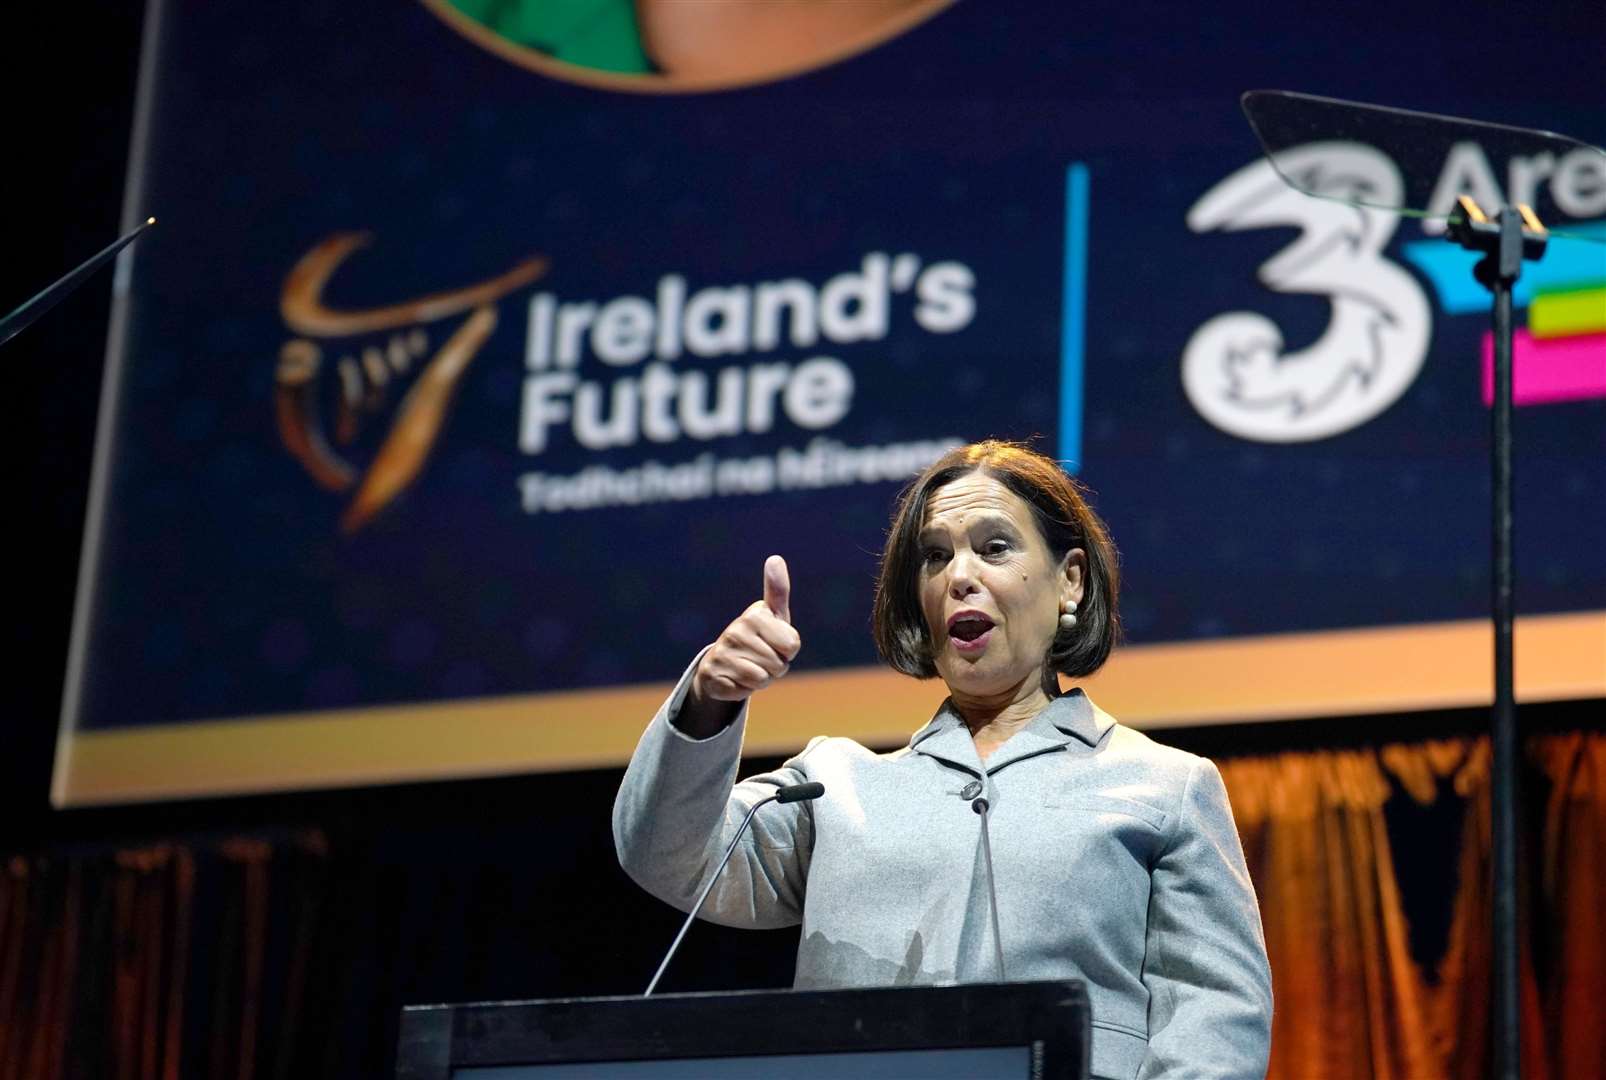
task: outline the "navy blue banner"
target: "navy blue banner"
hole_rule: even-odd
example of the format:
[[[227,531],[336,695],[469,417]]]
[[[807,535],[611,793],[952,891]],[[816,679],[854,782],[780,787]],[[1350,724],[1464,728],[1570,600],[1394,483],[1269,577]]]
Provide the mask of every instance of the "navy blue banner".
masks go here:
[[[1245,88],[1276,86],[1534,125],[1606,141],[1598,84],[1606,30],[1580,7],[1524,32],[1520,72],[1490,26],[1457,28],[1455,4],[1379,5],[1311,19],[1295,5],[1233,3],[1180,15],[1174,5],[910,5],[887,25],[843,26],[817,53],[733,73],[675,43],[650,4],[624,5],[567,44],[468,4],[158,4],[129,213],[161,220],[126,263],[87,568],[92,598],[78,627],[66,728],[84,735],[221,719],[562,692],[668,680],[756,595],[765,554],[787,555],[811,670],[873,665],[867,622],[876,558],[899,484],[955,441],[1033,437],[1088,483],[1123,555],[1127,636],[1135,646],[1473,619],[1487,612],[1487,426],[1479,357],[1488,318],[1420,221],[1311,200],[1279,186],[1235,103]],[[1522,300],[1561,313],[1561,332],[1532,332],[1518,363],[1519,608],[1527,614],[1606,610],[1606,370],[1606,323],[1589,325],[1589,291],[1606,288],[1606,249],[1556,241],[1560,272]],[[1523,178],[1551,224],[1606,229],[1606,172],[1589,156],[1539,162],[1484,160],[1475,154],[1439,165],[1449,189]],[[1400,168],[1376,147],[1312,144],[1311,162],[1387,186]]]

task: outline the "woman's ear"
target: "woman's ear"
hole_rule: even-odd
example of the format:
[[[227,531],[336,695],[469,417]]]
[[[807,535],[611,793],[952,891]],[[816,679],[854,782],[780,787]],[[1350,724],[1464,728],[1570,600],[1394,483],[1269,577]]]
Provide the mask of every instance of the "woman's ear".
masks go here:
[[[1087,561],[1085,551],[1080,548],[1075,548],[1066,553],[1062,561],[1063,580],[1060,593],[1060,600],[1062,608],[1067,601],[1080,604],[1084,599]]]

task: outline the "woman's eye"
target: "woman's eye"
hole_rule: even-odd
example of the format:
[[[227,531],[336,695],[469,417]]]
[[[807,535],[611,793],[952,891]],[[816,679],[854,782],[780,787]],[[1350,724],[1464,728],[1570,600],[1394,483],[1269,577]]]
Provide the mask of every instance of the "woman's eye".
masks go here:
[[[928,565],[936,565],[946,559],[946,553],[940,549],[928,548],[922,554],[922,562]]]
[[[1003,539],[994,539],[986,542],[983,546],[983,553],[990,556],[997,556],[1005,554],[1009,549],[1009,543]]]

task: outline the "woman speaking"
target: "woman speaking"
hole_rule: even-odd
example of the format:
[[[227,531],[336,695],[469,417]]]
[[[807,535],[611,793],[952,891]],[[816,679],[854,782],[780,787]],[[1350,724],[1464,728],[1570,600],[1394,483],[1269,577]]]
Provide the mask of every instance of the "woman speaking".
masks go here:
[[[782,786],[819,780],[827,791],[821,800],[766,806],[708,898],[702,914],[715,922],[748,928],[803,924],[794,984],[809,989],[1066,978],[1085,981],[1093,1015],[1092,1072],[1100,1077],[1264,1077],[1273,999],[1258,908],[1220,774],[1209,760],[1160,745],[1101,711],[1080,689],[1061,691],[1059,676],[1087,677],[1107,659],[1118,633],[1116,556],[1106,529],[1056,463],[1018,444],[983,442],[949,451],[909,486],[896,509],[876,586],[873,633],[883,660],[902,673],[945,681],[949,697],[903,749],[879,755],[849,739],[820,737],[774,772],[736,782],[749,698],[785,675],[803,643],[790,618],[788,568],[774,555],[764,566],[764,594],[700,653],[647,728],[627,769],[613,812],[621,865],[648,892],[687,911],[750,806]],[[980,819],[970,803],[984,792],[997,906],[995,937]]]

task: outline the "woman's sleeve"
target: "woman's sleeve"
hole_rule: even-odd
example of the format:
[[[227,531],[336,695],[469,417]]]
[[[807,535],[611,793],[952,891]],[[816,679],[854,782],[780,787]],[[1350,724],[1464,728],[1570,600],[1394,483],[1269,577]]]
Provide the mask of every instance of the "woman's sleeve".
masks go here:
[[[1149,991],[1149,1047],[1138,1076],[1142,1080],[1187,1076],[1263,1080],[1269,1064],[1272,988],[1259,910],[1222,779],[1213,762],[1197,758],[1186,781],[1175,832],[1153,867],[1143,979]]]
[[[748,710],[744,702],[735,720],[723,731],[706,739],[693,739],[673,726],[698,663],[695,659],[645,731],[627,768],[613,807],[613,829],[618,857],[625,872],[653,896],[687,912],[751,807],[781,786],[808,781],[804,758],[821,739],[777,770],[735,783]],[[813,838],[810,802],[763,806],[701,910],[701,917],[717,923],[749,928],[774,928],[799,924]]]

